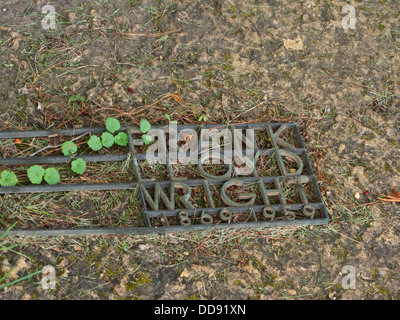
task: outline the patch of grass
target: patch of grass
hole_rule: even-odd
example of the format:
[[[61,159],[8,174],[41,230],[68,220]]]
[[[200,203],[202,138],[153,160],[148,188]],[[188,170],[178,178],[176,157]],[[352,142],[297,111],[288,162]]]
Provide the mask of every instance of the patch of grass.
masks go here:
[[[3,232],[0,236],[0,252],[5,252],[9,251],[17,255],[19,255],[31,261],[31,258],[24,254],[17,249],[27,245],[27,243],[23,242],[18,242],[11,240],[7,239],[7,234],[16,224],[14,223]],[[14,267],[9,271],[4,273],[0,273],[0,291],[7,287],[12,286],[22,281],[29,279],[42,272],[42,270],[36,271],[21,277],[15,280],[6,282],[7,278],[10,274],[16,267]]]
[[[373,100],[370,106],[373,110],[383,114],[386,113],[392,113],[396,110],[392,110],[392,106],[395,99],[399,99],[400,95],[395,94],[393,91],[386,87],[384,90],[380,91],[370,91],[369,93]]]
[[[126,226],[144,226],[144,223],[136,190],[124,190],[122,191],[86,192],[54,193],[40,194],[4,195],[0,207],[3,213],[0,219],[0,226],[5,229],[15,222],[18,228],[65,228],[94,227],[101,226],[105,227]]]

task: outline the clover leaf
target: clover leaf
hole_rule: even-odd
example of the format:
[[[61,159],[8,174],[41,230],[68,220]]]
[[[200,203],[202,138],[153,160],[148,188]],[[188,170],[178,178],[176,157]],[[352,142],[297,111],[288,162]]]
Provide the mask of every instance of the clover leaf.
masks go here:
[[[85,172],[86,168],[86,163],[84,159],[80,158],[77,159],[72,161],[71,164],[71,170],[76,173],[81,175]]]
[[[35,165],[28,168],[27,173],[28,177],[32,184],[40,184],[42,181],[43,177],[45,173],[45,169],[41,166],[37,165]]]
[[[104,132],[101,137],[102,141],[102,145],[105,147],[110,148],[114,143],[114,137],[111,133],[107,132]]]
[[[142,137],[144,144],[146,145],[150,144],[153,140],[153,136],[147,135],[148,134],[143,134]]]
[[[87,143],[90,148],[95,151],[97,151],[101,149],[102,148],[102,144],[100,138],[98,136],[94,135],[92,135],[88,141]]]
[[[17,177],[15,173],[7,170],[4,170],[1,172],[0,185],[4,187],[10,186],[14,186],[16,185],[18,181]]]
[[[113,133],[119,130],[121,126],[120,127],[120,123],[117,119],[109,117],[109,118],[106,119],[106,128],[109,132]]]
[[[128,142],[128,135],[124,132],[119,132],[114,138],[115,143],[121,146],[127,146]]]
[[[45,174],[44,178],[46,182],[50,185],[54,185],[60,182],[60,176],[57,170],[58,169],[52,168],[47,168],[45,172]]]
[[[71,156],[75,153],[77,152],[77,146],[74,142],[70,141],[66,141],[61,145],[62,151],[65,156]]]
[[[151,128],[151,124],[146,119],[142,119],[140,123],[140,131],[143,133],[147,133]]]

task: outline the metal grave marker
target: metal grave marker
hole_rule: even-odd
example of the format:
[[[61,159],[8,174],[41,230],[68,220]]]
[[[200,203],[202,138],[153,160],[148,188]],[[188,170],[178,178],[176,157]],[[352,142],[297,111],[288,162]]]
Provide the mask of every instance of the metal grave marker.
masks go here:
[[[154,142],[148,146],[143,145],[142,134],[138,127],[124,127],[119,130],[128,133],[129,142],[126,153],[118,154],[80,155],[86,162],[121,161],[128,161],[135,173],[130,182],[118,183],[96,183],[41,185],[28,185],[9,187],[0,187],[0,194],[13,193],[31,193],[130,189],[138,194],[143,216],[146,226],[140,227],[110,227],[51,229],[22,229],[10,230],[8,234],[34,235],[90,235],[159,233],[204,230],[208,228],[252,228],[286,226],[317,225],[328,223],[329,218],[298,127],[296,123],[229,124],[153,126],[149,134],[154,136]],[[31,138],[47,137],[56,135],[60,137],[74,137],[84,134],[101,134],[106,128],[81,128],[39,131],[26,131],[0,132],[0,139]],[[70,163],[71,157],[65,156],[34,156],[30,157],[0,158],[0,165],[22,165]]]

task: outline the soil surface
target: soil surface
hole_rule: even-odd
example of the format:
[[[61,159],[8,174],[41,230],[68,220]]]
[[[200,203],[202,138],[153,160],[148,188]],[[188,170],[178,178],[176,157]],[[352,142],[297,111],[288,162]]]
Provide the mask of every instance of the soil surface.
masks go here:
[[[299,124],[331,221],[325,226],[246,230],[213,230],[191,233],[122,237],[11,237],[0,239],[0,286],[10,284],[0,290],[1,299],[400,299],[400,210],[396,188],[400,183],[400,4],[395,1],[350,1],[355,10],[355,29],[343,29],[342,21],[349,14],[341,10],[349,1],[276,1],[201,0],[172,2],[160,1],[73,1],[7,0],[0,3],[0,130],[19,130],[93,126],[102,126],[107,117],[117,117],[123,125],[137,125],[144,118],[155,124],[166,123],[165,113],[180,124],[293,121]],[[138,204],[125,193],[78,192],[54,196],[0,195],[1,227],[17,222],[16,227],[60,227],[72,225],[79,216],[81,225],[131,225]],[[41,270],[46,265],[54,266],[56,273],[56,289],[42,289],[40,273],[14,284],[13,281]],[[56,14],[56,29],[43,29],[41,8],[47,4],[54,6]],[[347,289],[341,284],[347,273],[343,266],[352,266],[355,273],[355,286]],[[68,215],[59,210],[67,204],[73,211],[66,222],[56,215]],[[0,145],[2,152],[15,152],[15,145]],[[382,195],[392,196],[391,201],[381,201]]]

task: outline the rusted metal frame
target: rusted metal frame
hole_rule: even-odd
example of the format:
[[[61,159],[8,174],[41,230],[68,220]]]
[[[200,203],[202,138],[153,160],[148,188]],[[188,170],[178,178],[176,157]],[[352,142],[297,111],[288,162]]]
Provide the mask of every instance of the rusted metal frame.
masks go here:
[[[139,234],[188,231],[188,227],[182,226],[151,227],[149,215],[160,211],[153,212],[148,210],[146,202],[144,198],[142,190],[139,190],[145,218],[148,227],[124,228],[119,227],[111,228],[88,228],[66,229],[44,230],[39,229],[35,230],[11,230],[9,234],[42,235],[59,235],[63,234],[67,235],[104,234]],[[322,211],[323,218],[317,219],[304,219],[293,221],[267,221],[268,226],[293,225],[310,225],[327,223],[329,219],[319,190],[318,185],[308,158],[297,124],[293,123],[287,123],[282,129],[282,124],[276,124],[272,123],[267,126],[272,133],[271,140],[277,140],[273,137],[278,136],[279,130],[289,129],[293,129],[296,135],[296,139],[298,144],[298,149],[285,150],[302,156],[308,173],[307,179],[311,179],[318,202],[310,204],[313,208],[317,208]],[[35,137],[45,137],[56,133],[60,135],[78,135],[89,131],[94,134],[104,132],[105,128],[82,128],[80,129],[67,129],[44,131],[6,132],[0,132],[0,138]],[[159,183],[162,185],[170,183],[172,181],[157,182],[145,181],[140,178],[140,172],[137,161],[146,159],[146,154],[136,154],[134,147],[132,134],[140,134],[139,128],[133,127],[123,127],[120,131],[127,131],[129,139],[129,146],[130,150],[129,155],[134,155],[133,159],[134,171],[137,176],[137,181],[147,187],[152,184]],[[118,183],[75,185],[60,185],[60,191],[64,191],[63,187],[69,189],[65,191],[86,190],[131,189],[137,187],[136,182],[129,183]],[[228,228],[234,226],[240,228],[247,228],[260,227],[264,225],[266,221],[260,222],[233,223],[219,224],[217,228]],[[178,130],[187,128],[198,129],[202,127],[209,128],[224,128],[229,126],[216,124],[214,125],[177,125]],[[237,129],[242,129],[251,128],[257,130],[265,130],[265,124],[241,124],[236,126]],[[255,177],[241,178],[245,181],[249,179],[261,179],[269,182],[276,177]],[[191,225],[190,230],[203,230],[210,227],[207,225]],[[194,185],[201,181],[201,184],[208,183],[216,183],[213,180],[209,181],[200,179],[196,181],[184,181]],[[167,221],[167,214],[174,211],[173,215],[183,209],[168,211],[162,210],[161,216]],[[271,149],[259,150],[263,155],[270,155],[277,151],[272,147]],[[45,187],[49,189],[54,186],[24,186],[26,192],[32,192],[32,187]],[[247,209],[244,207],[225,207],[232,211],[242,211]],[[200,209],[211,214],[213,210],[221,210],[221,208],[211,208]],[[123,155],[110,155],[119,157],[124,161],[127,157],[126,153]],[[291,177],[279,176],[278,179],[281,181]],[[57,161],[67,161],[62,157],[57,157]],[[160,128],[167,130],[167,126],[152,126]],[[19,187],[2,187],[0,189],[11,188],[21,188]],[[255,209],[265,208],[265,204]],[[294,210],[295,207],[290,206],[289,209]],[[276,205],[281,209],[283,205]],[[189,211],[198,209],[184,209]],[[254,213],[255,207],[251,206]],[[49,161],[55,161],[52,159],[46,159]],[[56,158],[54,157],[42,157],[45,158]],[[216,180],[220,183],[220,178]],[[295,204],[301,206],[305,204]],[[273,133],[272,130],[278,130]],[[52,190],[47,192],[56,191]]]

